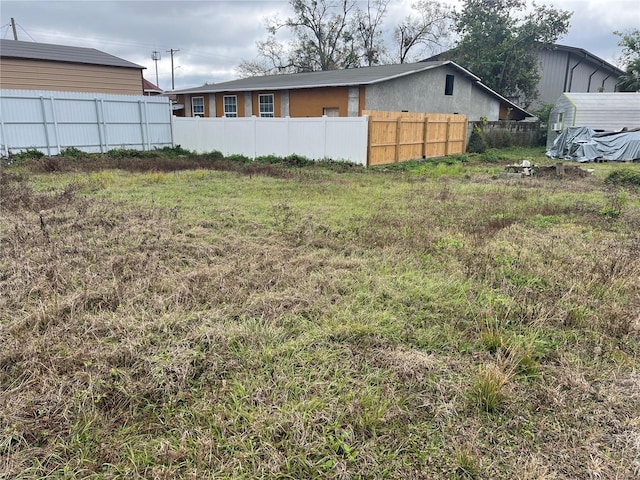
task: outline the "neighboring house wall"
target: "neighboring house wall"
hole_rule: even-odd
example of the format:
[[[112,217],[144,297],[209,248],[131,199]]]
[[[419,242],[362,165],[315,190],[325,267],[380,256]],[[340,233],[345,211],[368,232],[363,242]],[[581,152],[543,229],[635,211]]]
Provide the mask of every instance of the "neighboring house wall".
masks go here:
[[[541,79],[538,85],[539,98],[532,104],[532,108],[536,108],[546,104],[553,104],[563,92],[615,92],[618,76],[607,66],[582,53],[563,50],[541,50],[540,55],[541,66],[540,71]]]
[[[291,90],[289,94],[290,100],[290,117],[321,117],[325,109],[338,109],[340,118],[348,116],[349,94],[349,87],[326,87],[322,88]]]
[[[143,95],[143,82],[141,69],[59,62],[10,58],[1,58],[0,63],[0,85],[5,89],[38,90],[56,91],[125,94]]]
[[[273,117],[281,117],[281,91],[259,91],[257,92],[252,92],[252,114],[256,116],[261,116],[259,103],[259,99],[262,95],[266,96],[273,95]]]
[[[406,111],[411,112],[440,113],[458,113],[466,115],[470,121],[480,120],[482,116],[492,121],[499,119],[500,102],[478,88],[468,79],[457,71],[449,68],[439,68],[377,84],[366,86],[366,110]],[[445,95],[445,88],[448,75],[453,75],[453,90],[451,95]]]
[[[225,109],[224,107],[225,97],[231,98],[235,98],[236,106],[236,113],[237,117],[245,116],[245,97],[243,92],[220,92],[215,94],[210,94],[210,96],[215,97],[215,111],[211,112],[210,110],[208,117],[220,117],[225,116]]]

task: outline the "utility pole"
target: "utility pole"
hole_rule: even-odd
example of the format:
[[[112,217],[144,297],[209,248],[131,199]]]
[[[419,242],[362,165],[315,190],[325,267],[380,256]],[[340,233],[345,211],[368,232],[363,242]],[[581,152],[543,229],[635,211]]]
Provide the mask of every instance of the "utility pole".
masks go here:
[[[17,32],[16,27],[15,21],[13,17],[10,19],[10,23],[12,27],[13,34],[14,40],[18,40]]]
[[[160,52],[156,51],[153,51],[151,55],[152,60],[155,62],[156,82],[156,86],[160,87],[159,86],[158,67],[157,61],[158,62],[161,58]]]
[[[171,56],[171,65],[172,85],[172,90],[175,90],[174,73],[174,54],[180,51],[179,49],[171,49],[167,51]]]

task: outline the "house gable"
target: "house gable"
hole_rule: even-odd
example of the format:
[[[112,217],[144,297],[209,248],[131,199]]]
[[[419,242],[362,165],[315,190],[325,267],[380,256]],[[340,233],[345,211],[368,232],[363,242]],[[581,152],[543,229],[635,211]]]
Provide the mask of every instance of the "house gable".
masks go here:
[[[465,114],[471,121],[486,117],[490,120],[498,120],[500,111],[500,101],[483,90],[475,87],[476,83],[453,67],[443,67],[438,69],[426,71],[413,75],[399,78],[366,87],[366,109],[375,110],[444,113],[456,113]],[[449,95],[448,86],[452,89]]]

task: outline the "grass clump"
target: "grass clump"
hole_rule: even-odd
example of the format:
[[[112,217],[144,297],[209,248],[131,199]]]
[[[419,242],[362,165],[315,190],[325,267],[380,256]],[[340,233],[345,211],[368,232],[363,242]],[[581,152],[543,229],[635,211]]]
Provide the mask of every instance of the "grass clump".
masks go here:
[[[470,394],[472,400],[477,407],[489,413],[493,413],[502,405],[505,400],[504,388],[513,377],[513,372],[505,369],[497,365],[488,365],[481,368],[475,378],[473,384]]]

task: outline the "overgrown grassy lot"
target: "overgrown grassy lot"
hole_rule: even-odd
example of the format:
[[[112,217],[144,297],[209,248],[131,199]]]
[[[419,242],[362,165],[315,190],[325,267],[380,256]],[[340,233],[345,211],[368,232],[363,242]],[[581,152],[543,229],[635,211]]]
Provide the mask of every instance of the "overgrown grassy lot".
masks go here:
[[[640,201],[638,164],[594,164],[595,175],[506,179],[498,177],[505,163],[527,160],[545,162],[539,150],[506,150],[479,157],[458,157],[366,170],[341,164],[308,165],[295,157],[282,164],[188,155],[129,159],[125,154],[91,158],[38,159],[1,168],[0,190],[0,478],[297,479],[631,479],[640,476]]]

